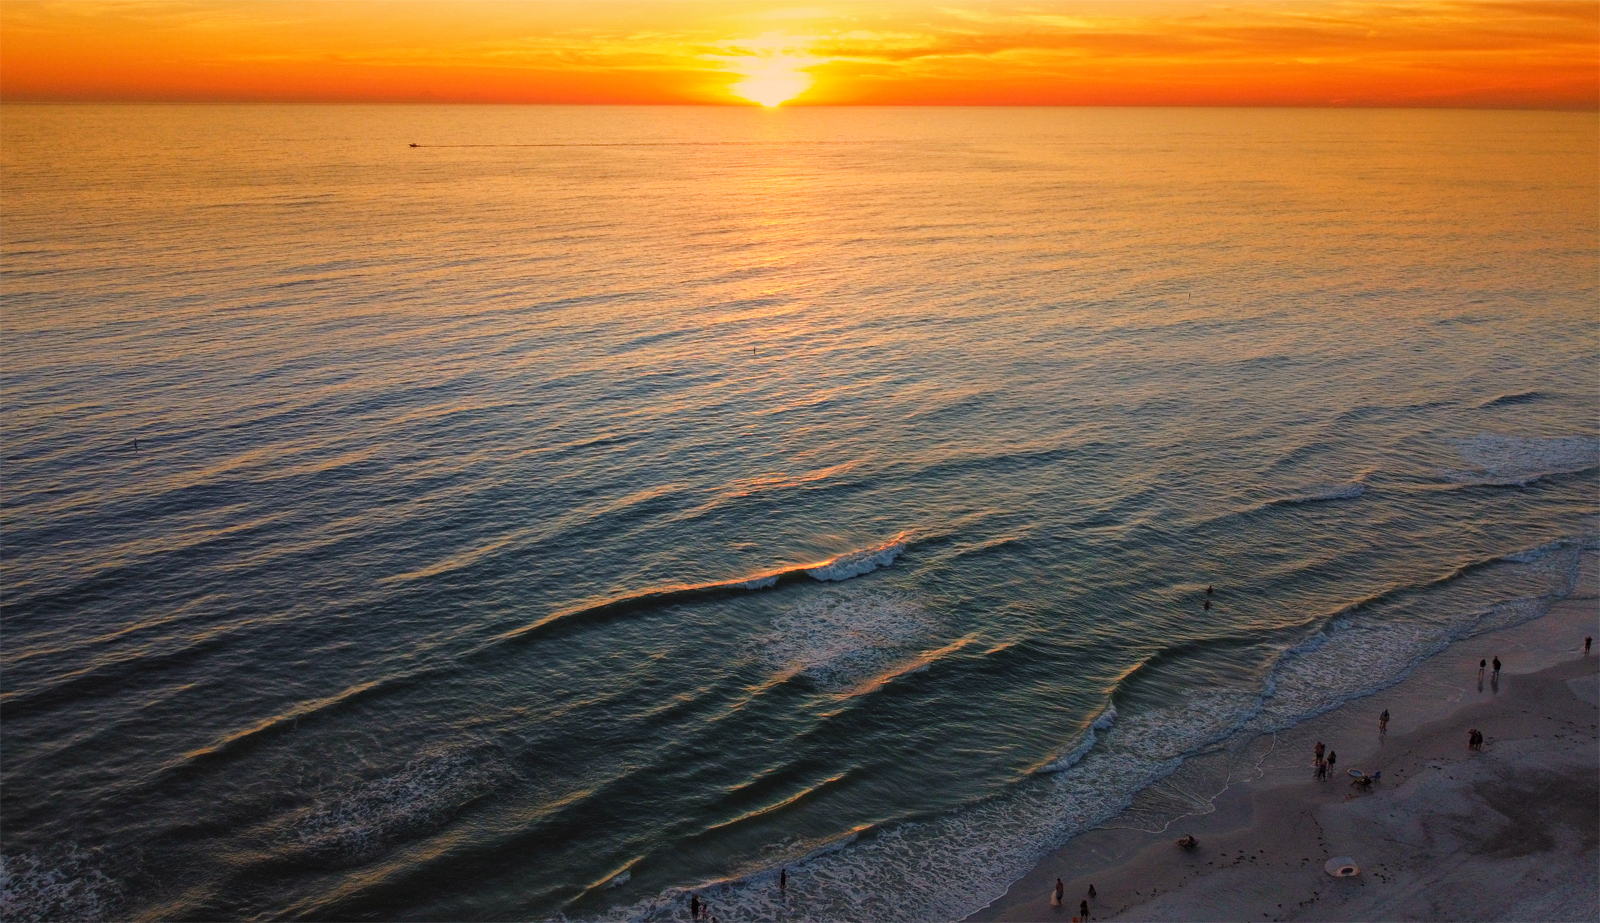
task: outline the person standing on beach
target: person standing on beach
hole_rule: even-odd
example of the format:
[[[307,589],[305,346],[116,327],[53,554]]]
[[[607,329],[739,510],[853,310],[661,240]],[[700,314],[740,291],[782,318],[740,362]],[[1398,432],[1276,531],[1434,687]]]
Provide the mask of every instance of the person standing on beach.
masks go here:
[[[1587,657],[1590,653],[1592,642],[1592,636],[1586,636],[1584,646],[1584,656]]]
[[[1323,761],[1325,752],[1325,745],[1320,740],[1316,744],[1314,749],[1315,761],[1319,763]]]
[[[690,902],[691,918],[697,920],[700,918],[701,909],[700,900],[696,894],[692,894]]]
[[[1379,725],[1380,729],[1380,734],[1386,734],[1387,725],[1390,717],[1389,711],[1386,709],[1381,713]]]
[[[1481,684],[1485,674],[1487,666],[1487,661],[1483,659],[1480,659],[1478,678]]]
[[[1089,908],[1086,900],[1080,901],[1080,912],[1081,918],[1086,922],[1089,918]]]
[[[1058,877],[1056,880],[1051,899],[1051,905],[1057,907],[1061,906],[1064,893],[1064,882]]]
[[[1328,752],[1327,765],[1329,773],[1333,773],[1333,768],[1336,762],[1336,752],[1331,750]]]
[[[1500,660],[1497,655],[1493,660],[1492,664],[1493,668],[1492,679],[1496,681],[1498,680],[1498,676],[1501,671],[1502,665]]]

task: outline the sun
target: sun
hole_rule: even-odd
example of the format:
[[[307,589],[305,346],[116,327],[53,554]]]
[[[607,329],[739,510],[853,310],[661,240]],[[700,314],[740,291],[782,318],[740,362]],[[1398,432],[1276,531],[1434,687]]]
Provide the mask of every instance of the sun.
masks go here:
[[[807,53],[804,40],[782,35],[772,34],[757,38],[727,43],[728,53],[718,56],[723,65],[742,78],[728,88],[733,95],[767,107],[774,107],[794,99],[808,90],[815,81],[809,69],[825,62]]]
[[[812,80],[810,75],[794,70],[771,68],[752,75],[730,87],[731,93],[766,107],[775,107],[798,96],[811,86]]]

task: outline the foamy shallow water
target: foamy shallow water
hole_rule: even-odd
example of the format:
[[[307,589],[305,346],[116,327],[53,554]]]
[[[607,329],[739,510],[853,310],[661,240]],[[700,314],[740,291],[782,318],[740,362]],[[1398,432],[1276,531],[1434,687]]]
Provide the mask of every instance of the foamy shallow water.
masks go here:
[[[1579,549],[1596,536],[1597,134],[1592,114],[1120,111],[11,107],[1,145],[5,312],[0,809],[6,918],[681,918],[693,888],[725,919],[950,919],[979,908],[1050,849],[1193,762],[1392,682],[1447,643],[1536,616],[1570,588]]]

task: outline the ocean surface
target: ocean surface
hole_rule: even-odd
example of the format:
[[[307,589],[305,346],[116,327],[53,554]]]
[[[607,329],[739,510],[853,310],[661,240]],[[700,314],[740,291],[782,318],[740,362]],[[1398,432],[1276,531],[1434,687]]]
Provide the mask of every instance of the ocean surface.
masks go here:
[[[1580,549],[1596,544],[1600,483],[1600,119],[1593,113],[1433,111],[6,106],[0,138],[0,846],[5,919],[686,919],[691,888],[721,920],[951,921],[985,905],[1038,859],[1178,768],[1392,683],[1454,640],[1537,616],[1571,588]]]

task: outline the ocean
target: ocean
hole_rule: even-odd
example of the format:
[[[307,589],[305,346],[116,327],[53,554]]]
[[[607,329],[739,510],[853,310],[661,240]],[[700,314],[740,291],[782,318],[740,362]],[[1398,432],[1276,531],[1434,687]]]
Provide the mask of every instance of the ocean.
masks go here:
[[[1579,555],[1600,529],[1600,117],[1593,113],[1369,110],[187,106],[6,106],[0,141],[0,838],[0,914],[7,919],[684,920],[692,891],[722,920],[954,921],[990,902],[1043,855],[1185,765],[1250,758],[1245,742],[1389,685],[1450,643],[1537,616],[1572,589]]]

